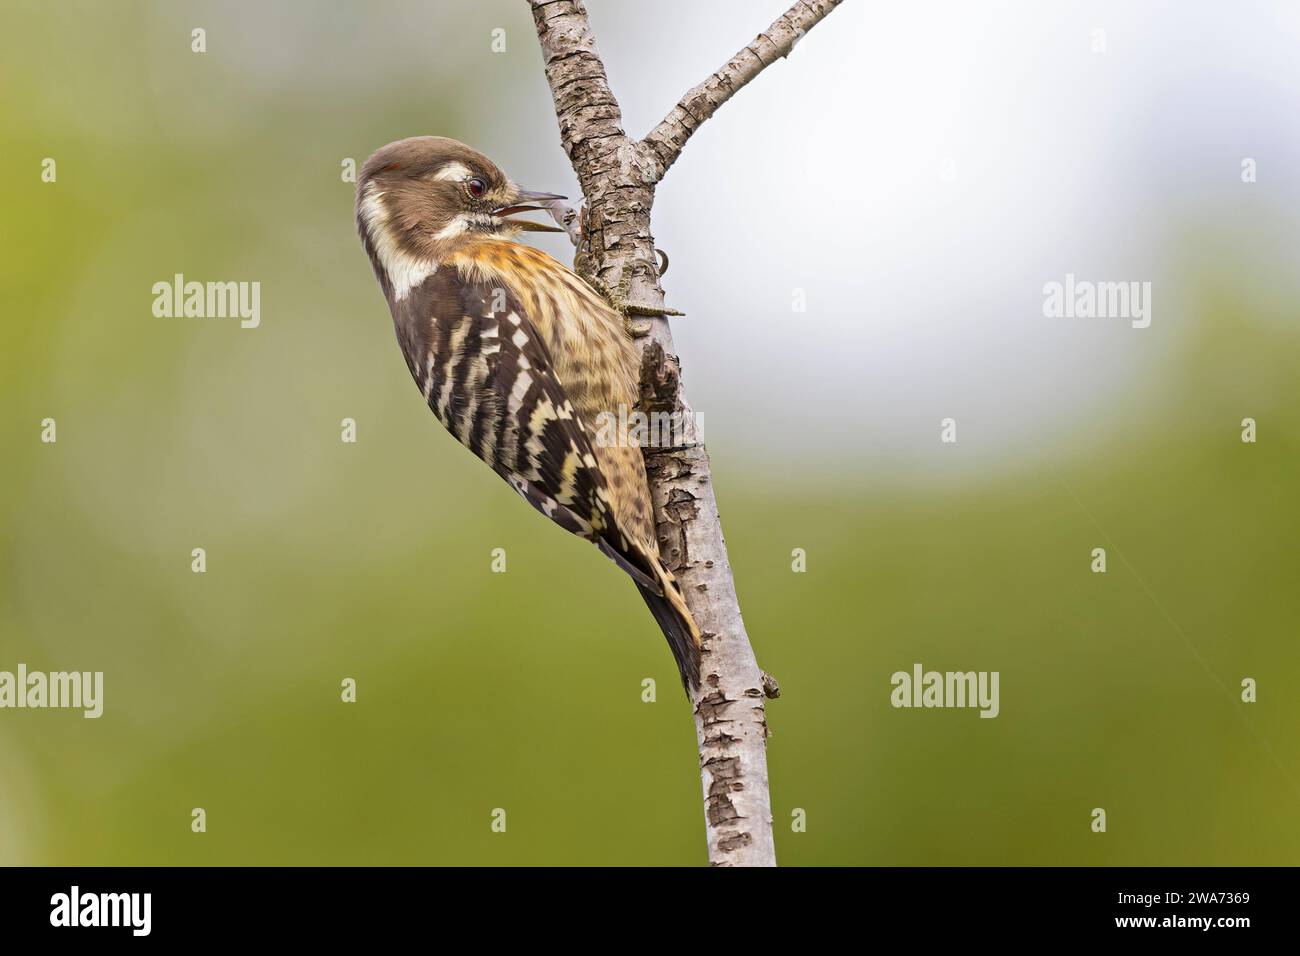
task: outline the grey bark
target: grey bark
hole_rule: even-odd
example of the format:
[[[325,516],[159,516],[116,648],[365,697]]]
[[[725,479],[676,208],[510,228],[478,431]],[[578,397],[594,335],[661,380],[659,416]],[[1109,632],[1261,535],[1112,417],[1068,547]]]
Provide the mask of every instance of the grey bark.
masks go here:
[[[624,133],[619,105],[611,91],[582,0],[530,0],[562,140],[586,199],[581,225],[559,205],[551,210],[578,244],[574,267],[620,305],[632,321],[641,360],[641,410],[676,413],[686,425],[684,439],[672,447],[644,448],[661,553],[679,580],[704,638],[701,688],[692,698],[699,750],[709,862],[713,865],[776,865],[766,751],[765,694],[776,697],[775,683],[759,669],[742,620],[712,485],[708,453],[696,434],[666,313],[650,219],[656,186],[693,132],[739,89],[778,58],[786,56],[801,36],[835,7],[841,0],[801,0],[700,85],[690,90],[643,141],[633,141]]]

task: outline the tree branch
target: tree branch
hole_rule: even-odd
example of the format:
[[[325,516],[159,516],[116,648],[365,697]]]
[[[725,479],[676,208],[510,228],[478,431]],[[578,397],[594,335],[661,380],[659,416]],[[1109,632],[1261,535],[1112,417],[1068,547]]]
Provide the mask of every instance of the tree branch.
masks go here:
[[[657,145],[631,142],[623,130],[619,104],[611,91],[582,0],[530,0],[563,145],[581,185],[586,203],[579,231],[572,211],[556,203],[549,210],[576,241],[576,271],[633,305],[624,311],[638,316],[635,341],[641,358],[640,410],[674,413],[686,432],[675,446],[643,448],[662,555],[681,583],[688,604],[704,636],[701,688],[692,698],[699,750],[709,860],[712,865],[776,865],[766,755],[765,691],[776,697],[775,682],[758,668],[741,616],[711,480],[709,459],[684,392],[669,325],[661,313],[664,298],[650,220],[655,184],[700,123],[775,57],[785,55],[804,31],[827,14],[840,0],[802,0],[709,81],[692,91],[654,132]]]
[[[653,154],[655,165],[654,182],[658,182],[677,158],[689,137],[731,97],[777,59],[787,57],[797,42],[839,4],[842,0],[800,0],[702,83],[688,91],[661,122],[645,138],[642,143]]]

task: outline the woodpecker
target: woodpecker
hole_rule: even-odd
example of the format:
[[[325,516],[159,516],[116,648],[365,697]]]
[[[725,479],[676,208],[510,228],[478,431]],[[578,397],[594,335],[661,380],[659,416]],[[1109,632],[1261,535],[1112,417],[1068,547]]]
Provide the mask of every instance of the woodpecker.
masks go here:
[[[633,579],[667,639],[687,691],[699,686],[700,632],[683,598],[680,585],[659,554],[643,454],[634,443],[597,441],[600,417],[634,409],[638,392],[638,359],[621,315],[579,276],[540,250],[512,240],[522,231],[564,231],[512,216],[544,207],[529,204],[565,197],[521,189],[484,155],[455,140],[423,135],[384,145],[365,161],[357,181],[356,219],[358,231],[388,305],[406,364],[425,401],[446,429],[553,523],[593,543]]]

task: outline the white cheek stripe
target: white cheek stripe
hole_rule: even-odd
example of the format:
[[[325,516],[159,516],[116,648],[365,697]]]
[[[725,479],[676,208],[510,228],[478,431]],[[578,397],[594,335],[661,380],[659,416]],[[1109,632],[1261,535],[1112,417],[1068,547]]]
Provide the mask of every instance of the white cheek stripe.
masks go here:
[[[464,215],[460,215],[453,218],[448,225],[434,234],[434,238],[440,241],[444,241],[455,237],[467,231],[469,224],[467,217]]]
[[[362,217],[377,255],[389,279],[395,299],[401,301],[436,271],[437,267],[431,260],[414,256],[403,250],[388,226],[388,213],[382,201],[383,192],[376,190],[372,184],[361,206]]]
[[[445,227],[434,234],[434,238],[440,241],[444,241],[463,234],[473,227],[491,231],[497,231],[501,222],[489,214],[475,213],[463,213],[454,217]]]

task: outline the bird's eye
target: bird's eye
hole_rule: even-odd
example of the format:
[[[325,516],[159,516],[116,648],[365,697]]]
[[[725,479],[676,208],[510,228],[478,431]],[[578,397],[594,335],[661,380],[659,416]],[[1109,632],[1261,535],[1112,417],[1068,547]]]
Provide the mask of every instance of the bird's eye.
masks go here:
[[[475,177],[467,180],[465,185],[468,192],[474,198],[482,198],[485,194],[487,190],[487,184],[483,179]]]

